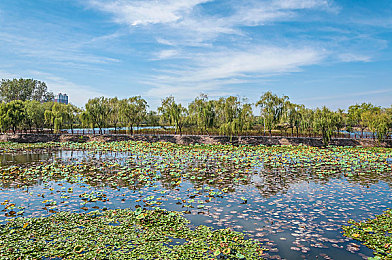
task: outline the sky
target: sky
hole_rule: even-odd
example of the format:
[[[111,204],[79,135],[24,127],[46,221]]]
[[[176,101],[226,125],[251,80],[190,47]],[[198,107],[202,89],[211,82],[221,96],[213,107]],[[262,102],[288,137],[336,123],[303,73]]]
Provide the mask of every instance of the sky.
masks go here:
[[[392,103],[392,0],[386,0],[55,0],[0,0],[0,78],[32,78],[46,82],[50,91],[67,93],[71,103],[81,107],[90,98],[101,96],[125,98],[140,95],[148,101],[151,109],[155,109],[165,97],[172,95],[185,106],[201,93],[207,94],[211,99],[232,95],[244,98],[255,104],[265,91],[289,96],[291,101],[313,108],[325,105],[333,109],[341,108],[345,109],[352,104],[370,102],[377,106],[390,107]]]

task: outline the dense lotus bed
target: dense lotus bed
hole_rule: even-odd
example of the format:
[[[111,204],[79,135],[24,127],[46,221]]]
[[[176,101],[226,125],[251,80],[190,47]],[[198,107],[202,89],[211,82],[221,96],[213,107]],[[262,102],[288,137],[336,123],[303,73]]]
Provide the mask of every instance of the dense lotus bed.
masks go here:
[[[361,222],[355,222],[354,220],[350,220],[349,223],[350,225],[343,226],[344,235],[362,242],[367,246],[375,251],[375,255],[374,259],[392,259],[392,210],[387,210],[383,214],[379,215],[374,218]]]
[[[196,230],[200,227],[207,226],[218,233],[228,229],[245,234],[246,243],[262,242],[264,258],[286,258],[295,259],[320,257],[339,259],[360,259],[372,255],[372,251],[356,241],[342,236],[341,226],[346,224],[349,219],[362,220],[380,213],[392,205],[390,186],[392,182],[392,150],[386,148],[336,147],[318,148],[303,146],[282,146],[180,145],[168,143],[126,142],[59,143],[26,145],[26,152],[21,153],[25,144],[0,143],[0,148],[3,152],[0,169],[0,225],[11,225],[7,222],[23,216],[28,221],[38,220],[46,223],[65,214],[74,219],[81,219],[98,210],[103,214],[110,212],[132,212],[136,209],[145,212],[157,212],[163,209],[169,212],[185,214],[180,217],[191,222],[188,230]],[[211,258],[227,257],[238,258],[246,253],[231,247],[212,248],[209,244],[208,250],[203,252]],[[182,239],[168,236],[173,242],[164,243],[164,247],[189,245]],[[78,254],[82,248],[76,245],[65,250]],[[103,252],[124,253],[120,250],[110,250],[108,244]],[[123,250],[128,250],[132,243],[128,243]],[[22,217],[19,224],[24,227]],[[88,231],[83,228],[79,232]],[[20,231],[27,232],[23,227]]]
[[[189,221],[182,217],[180,213],[161,210],[154,210],[144,211],[139,208],[135,211],[125,209],[119,210],[110,210],[102,212],[97,211],[81,214],[65,212],[54,214],[49,217],[33,218],[16,218],[0,226],[0,259],[44,259],[51,258],[74,259],[208,259],[215,257],[229,259],[258,259],[263,253],[261,245],[253,240],[245,240],[243,234],[226,229],[218,230],[212,230],[205,226],[199,226],[193,230],[188,227]]]

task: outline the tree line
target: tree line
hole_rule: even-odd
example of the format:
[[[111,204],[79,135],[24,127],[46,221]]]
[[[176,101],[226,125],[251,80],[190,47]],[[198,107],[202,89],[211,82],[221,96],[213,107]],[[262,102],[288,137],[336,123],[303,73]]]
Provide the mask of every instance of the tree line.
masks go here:
[[[289,133],[293,136],[317,134],[321,135],[325,144],[329,143],[334,134],[339,133],[344,130],[350,133],[359,131],[362,137],[365,130],[371,132],[375,138],[381,141],[390,136],[392,129],[392,108],[384,108],[367,103],[351,105],[347,111],[340,109],[333,111],[324,106],[320,108],[313,109],[291,102],[288,96],[279,96],[269,91],[262,94],[259,100],[253,105],[245,99],[233,96],[210,99],[206,94],[201,94],[186,106],[176,102],[173,96],[165,97],[156,111],[149,111],[147,101],[140,96],[136,96],[124,99],[101,97],[91,98],[82,109],[71,104],[67,105],[53,102],[53,93],[48,91],[45,83],[30,79],[1,80],[0,93],[0,127],[3,132],[11,131],[15,133],[20,130],[29,131],[51,131],[58,134],[64,128],[72,130],[76,127],[87,128],[98,128],[101,135],[105,127],[114,127],[115,133],[119,127],[129,127],[130,134],[134,134],[134,128],[141,126],[172,126],[176,134],[182,134],[184,129],[203,134],[219,134],[229,136],[240,135],[247,131],[256,134],[272,134],[277,131]]]

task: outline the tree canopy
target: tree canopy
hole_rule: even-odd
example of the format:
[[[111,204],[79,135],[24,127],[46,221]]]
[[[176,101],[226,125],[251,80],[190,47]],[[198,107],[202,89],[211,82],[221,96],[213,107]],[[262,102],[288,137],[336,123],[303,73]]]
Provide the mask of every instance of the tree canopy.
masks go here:
[[[0,100],[6,102],[17,100],[26,101],[32,101],[34,100],[39,102],[43,102],[52,101],[54,97],[53,93],[48,91],[47,87],[45,83],[37,80],[31,79],[24,79],[2,79],[0,86]]]

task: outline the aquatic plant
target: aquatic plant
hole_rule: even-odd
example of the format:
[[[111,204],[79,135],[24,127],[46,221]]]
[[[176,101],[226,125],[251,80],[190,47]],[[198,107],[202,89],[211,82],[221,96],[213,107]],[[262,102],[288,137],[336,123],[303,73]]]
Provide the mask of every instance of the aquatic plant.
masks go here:
[[[357,222],[351,219],[348,226],[343,226],[344,235],[351,238],[362,242],[368,247],[374,250],[375,255],[377,256],[372,259],[392,259],[392,210],[390,209],[372,219],[365,220],[367,221]]]
[[[135,212],[128,209],[110,210],[104,212],[96,211],[85,214],[62,212],[47,217],[35,218],[15,218],[0,227],[0,259],[35,258],[86,259],[198,259],[209,259],[221,256],[230,259],[260,259],[263,254],[261,244],[253,240],[246,240],[243,234],[227,229],[213,230],[205,226],[199,226],[193,230],[188,226],[190,222],[181,216],[181,213],[162,210],[158,209],[149,211],[138,208]]]

